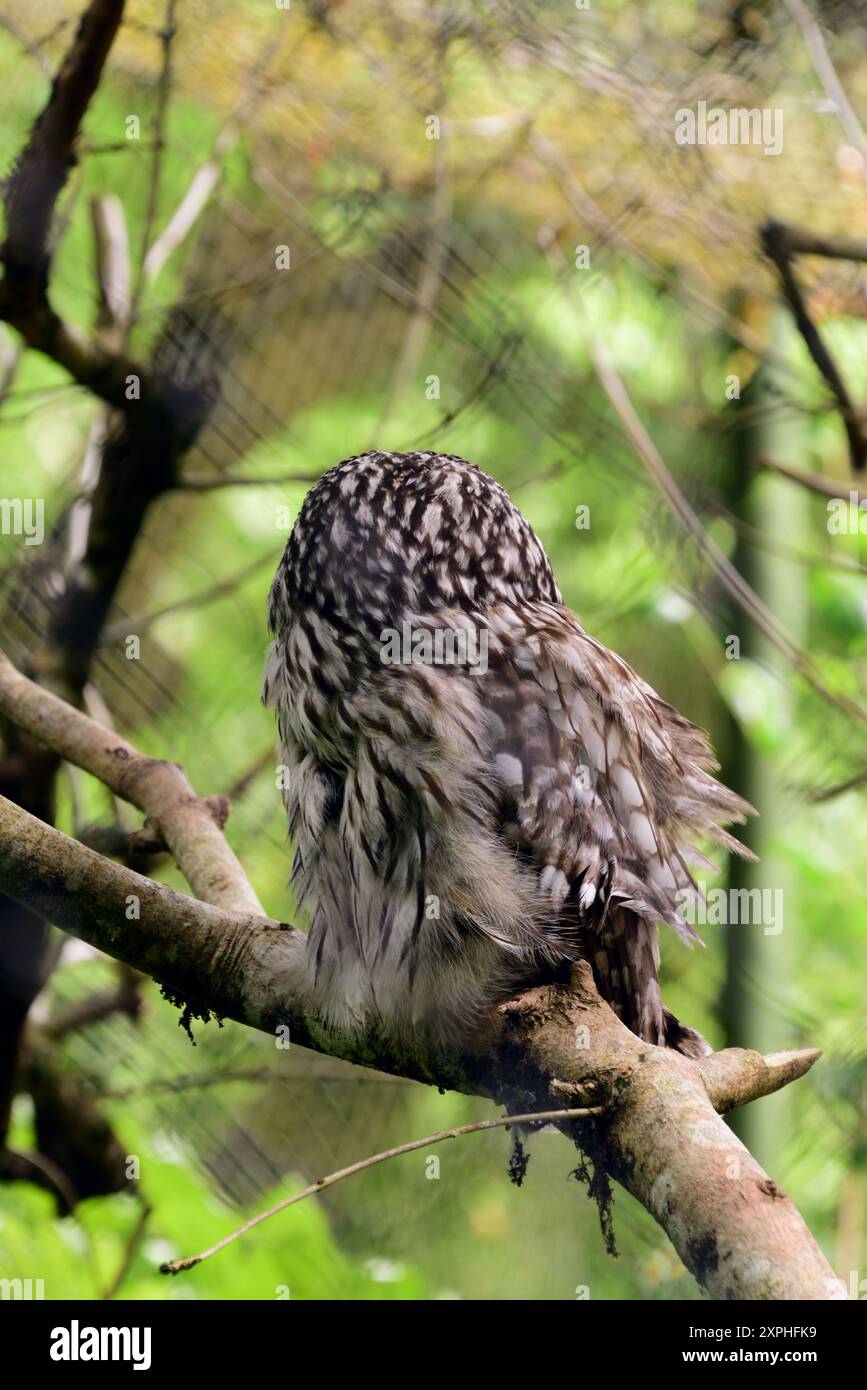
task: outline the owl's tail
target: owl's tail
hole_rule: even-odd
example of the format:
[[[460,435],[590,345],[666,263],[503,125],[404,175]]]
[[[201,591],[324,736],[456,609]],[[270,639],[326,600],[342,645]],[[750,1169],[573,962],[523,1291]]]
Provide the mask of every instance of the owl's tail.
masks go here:
[[[655,922],[626,908],[611,909],[590,934],[592,967],[598,991],[625,1025],[641,1039],[658,1046],[669,1046],[688,1056],[700,1057],[712,1051],[705,1039],[695,1030],[680,1022],[662,1003],[658,976],[659,966],[658,928]]]

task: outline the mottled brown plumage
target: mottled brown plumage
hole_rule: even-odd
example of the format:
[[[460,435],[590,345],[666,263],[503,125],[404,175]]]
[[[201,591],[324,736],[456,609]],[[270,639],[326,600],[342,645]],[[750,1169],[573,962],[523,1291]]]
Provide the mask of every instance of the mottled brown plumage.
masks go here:
[[[344,461],[325,475],[306,498],[272,586],[269,617],[274,636],[262,694],[276,710],[286,777],[285,799],[296,852],[292,881],[310,914],[310,968],[333,1023],[351,1029],[375,1017],[390,1031],[416,1029],[441,1038],[470,1025],[484,1004],[525,983],[550,976],[579,956],[590,959],[600,991],[628,1026],[647,1041],[699,1052],[706,1045],[664,1009],[659,994],[657,921],[669,922],[686,940],[694,935],[680,907],[691,887],[692,839],[710,836],[739,850],[721,825],[742,820],[749,807],[709,775],[713,764],[705,735],[659,697],[618,657],[588,635],[563,603],[541,543],[502,488],[474,465],[449,455],[370,453]]]

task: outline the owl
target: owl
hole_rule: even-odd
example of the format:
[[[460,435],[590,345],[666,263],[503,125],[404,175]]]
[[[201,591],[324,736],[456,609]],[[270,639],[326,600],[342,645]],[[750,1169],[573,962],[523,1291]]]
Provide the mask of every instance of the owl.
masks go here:
[[[272,635],[262,697],[276,712],[288,829],[295,845],[291,883],[309,918],[307,957],[311,986],[331,1027],[350,1031],[376,1026],[391,1036],[421,1035],[435,1044],[459,1039],[489,1004],[529,984],[566,977],[572,961],[590,962],[598,990],[627,1027],[646,1042],[698,1056],[709,1050],[703,1039],[663,1007],[659,983],[658,924],[667,922],[686,942],[696,937],[684,907],[696,890],[690,866],[707,862],[690,840],[710,838],[743,853],[724,825],[743,820],[750,806],[711,777],[714,764],[705,734],[657,695],[623,660],[589,635],[563,601],[545,551],[528,523],[496,480],[460,457],[436,452],[370,452],[344,460],[322,476],[306,497],[270,589],[269,616]]]

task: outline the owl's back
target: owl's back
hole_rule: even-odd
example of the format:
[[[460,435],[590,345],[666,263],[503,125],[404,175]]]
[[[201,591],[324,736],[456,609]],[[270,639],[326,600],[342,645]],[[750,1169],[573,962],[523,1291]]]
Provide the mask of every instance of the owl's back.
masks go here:
[[[691,933],[679,914],[679,897],[694,885],[687,865],[692,838],[708,834],[737,849],[721,826],[749,809],[708,774],[711,758],[705,737],[590,635],[562,603],[547,557],[531,528],[500,486],[475,466],[449,455],[368,453],[343,462],[324,476],[306,498],[270,593],[273,635],[263,694],[277,710],[290,831],[296,843],[293,885],[310,914],[309,967],[332,1021],[347,1027],[377,1016],[390,1031],[414,1028],[445,1036],[470,1023],[485,1003],[584,954],[591,960],[599,988],[626,1023],[649,1041],[697,1049],[696,1036],[668,1021],[658,993],[657,920],[669,921],[685,938]],[[467,641],[436,647],[447,633]]]

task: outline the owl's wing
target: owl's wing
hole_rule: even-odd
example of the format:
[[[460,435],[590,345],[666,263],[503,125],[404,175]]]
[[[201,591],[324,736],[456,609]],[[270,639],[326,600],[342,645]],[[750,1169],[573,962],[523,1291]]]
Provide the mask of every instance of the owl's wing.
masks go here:
[[[600,990],[634,1031],[654,1042],[665,1041],[666,1025],[658,990],[657,920],[667,921],[685,940],[698,939],[683,910],[697,890],[689,865],[713,867],[693,842],[709,838],[740,854],[750,853],[725,831],[724,823],[741,822],[753,808],[713,778],[714,760],[705,734],[664,701],[621,659],[587,634],[570,610],[554,604],[493,605],[484,615],[490,634],[489,671],[477,680],[488,723],[489,745],[501,789],[504,836],[536,867],[540,891],[559,904],[561,917],[581,923]]]

